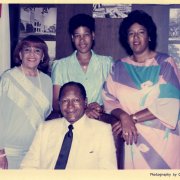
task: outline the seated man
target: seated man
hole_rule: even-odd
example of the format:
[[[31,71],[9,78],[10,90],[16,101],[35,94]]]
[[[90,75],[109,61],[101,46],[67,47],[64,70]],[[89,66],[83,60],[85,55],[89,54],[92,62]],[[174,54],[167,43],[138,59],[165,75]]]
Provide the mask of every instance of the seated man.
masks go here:
[[[86,92],[84,87],[82,84],[75,82],[68,82],[62,86],[59,96],[59,102],[60,108],[63,118],[60,118],[45,122],[41,124],[36,134],[32,144],[29,151],[23,160],[21,164],[21,168],[51,169],[117,169],[116,153],[115,148],[112,132],[111,125],[105,123],[100,121],[89,119],[85,114],[85,110],[87,103]],[[61,155],[64,144],[64,136],[68,130],[68,125],[71,125],[71,131],[68,136],[70,142],[72,140],[70,152],[67,156],[68,160],[60,159],[65,157],[68,150],[68,145],[66,145],[65,153]],[[63,165],[66,160],[68,164]]]

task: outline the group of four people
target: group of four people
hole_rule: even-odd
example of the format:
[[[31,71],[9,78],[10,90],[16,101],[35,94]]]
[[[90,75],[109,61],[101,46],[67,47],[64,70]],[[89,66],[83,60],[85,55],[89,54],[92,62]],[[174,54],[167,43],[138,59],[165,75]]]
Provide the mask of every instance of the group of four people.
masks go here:
[[[15,59],[18,63],[16,67],[6,72],[1,76],[0,85],[0,166],[3,169],[15,169],[19,168],[21,163],[21,168],[37,168],[54,169],[57,162],[64,136],[68,130],[69,124],[73,124],[73,141],[66,168],[69,169],[117,169],[116,153],[114,139],[121,141],[118,137],[122,136],[125,142],[125,149],[124,158],[122,158],[124,169],[180,169],[180,118],[179,114],[180,106],[180,76],[179,71],[172,57],[168,55],[156,51],[156,42],[157,38],[156,27],[151,17],[143,11],[139,10],[134,10],[120,23],[119,35],[122,46],[126,49],[128,56],[119,60],[113,61],[111,57],[98,55],[92,50],[93,42],[95,38],[95,23],[93,18],[85,14],[78,14],[71,18],[69,24],[69,32],[76,50],[70,56],[54,62],[51,74],[53,85],[53,94],[51,79],[45,74],[49,58],[46,43],[39,38],[34,36],[30,36],[22,40],[15,50]],[[52,101],[54,110],[59,112],[59,107],[63,117],[59,119],[43,122],[48,117],[52,110]],[[100,121],[108,122],[108,124]]]

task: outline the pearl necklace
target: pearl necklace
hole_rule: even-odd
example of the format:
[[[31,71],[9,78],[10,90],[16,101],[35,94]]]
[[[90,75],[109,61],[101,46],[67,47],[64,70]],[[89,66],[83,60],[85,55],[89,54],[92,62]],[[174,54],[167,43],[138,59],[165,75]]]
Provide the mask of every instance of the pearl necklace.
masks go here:
[[[39,88],[42,92],[42,87],[39,73],[39,72],[37,68],[37,72],[38,80]],[[21,63],[21,70],[23,73],[24,79],[27,80],[27,78],[23,67]]]

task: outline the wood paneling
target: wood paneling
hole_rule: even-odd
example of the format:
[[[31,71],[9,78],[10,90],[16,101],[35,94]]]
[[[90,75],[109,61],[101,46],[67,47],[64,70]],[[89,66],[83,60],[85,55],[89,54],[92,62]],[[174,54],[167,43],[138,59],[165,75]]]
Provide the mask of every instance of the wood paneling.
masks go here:
[[[92,4],[52,4],[53,7],[57,7],[57,21],[56,52],[56,59],[58,59],[69,55],[73,52],[73,48],[71,43],[71,39],[68,33],[68,27],[69,19],[74,15],[80,13],[84,13],[92,15]],[[121,19],[97,18],[95,20],[96,23],[95,42],[94,50],[98,53],[104,55],[111,55],[114,59],[118,59],[127,55],[124,50],[121,46],[119,42],[119,36],[118,34],[120,22],[123,20]],[[158,37],[157,41],[158,45],[157,47],[157,51],[165,52],[168,53],[168,42],[169,20],[169,8],[171,7],[176,8],[180,8],[180,5],[175,4],[171,5],[149,4],[133,4],[131,9],[141,9],[145,11],[151,15],[157,26],[157,31]],[[17,5],[14,4],[10,5],[11,15],[11,45],[13,50],[16,44],[18,39],[19,23],[18,24],[19,16],[19,10],[20,4]]]
[[[56,58],[61,58],[69,55],[73,52],[73,48],[71,43],[71,39],[68,32],[68,27],[69,19],[73,16],[79,13],[85,13],[91,15],[92,11],[92,5],[87,5],[89,4],[84,5],[80,4],[68,4],[64,5],[57,5],[57,30],[56,39],[57,37],[56,43],[57,41],[56,48]]]
[[[119,42],[119,36],[118,34],[120,22],[123,20],[121,19],[99,18],[95,19],[96,25],[96,29],[95,36],[96,34],[94,50],[98,53],[104,55],[109,55],[116,59],[126,56],[126,54],[124,50],[121,46]],[[92,4],[69,4],[63,5],[57,5],[58,10],[57,11],[57,34],[56,57],[58,59],[67,56],[73,52],[73,50],[70,37],[68,33],[68,23],[70,18],[74,15],[80,13],[84,13],[92,15]],[[160,5],[140,4],[133,4],[132,9],[141,9],[145,11],[151,15],[157,26],[158,38],[158,43],[157,50],[163,52],[168,52],[168,34],[169,12],[169,5]]]

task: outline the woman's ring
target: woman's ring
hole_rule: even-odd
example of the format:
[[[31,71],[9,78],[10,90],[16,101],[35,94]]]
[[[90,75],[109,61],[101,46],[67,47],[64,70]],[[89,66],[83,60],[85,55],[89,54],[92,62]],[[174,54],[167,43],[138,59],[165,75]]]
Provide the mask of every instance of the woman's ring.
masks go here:
[[[128,135],[128,132],[123,132],[124,135]]]

